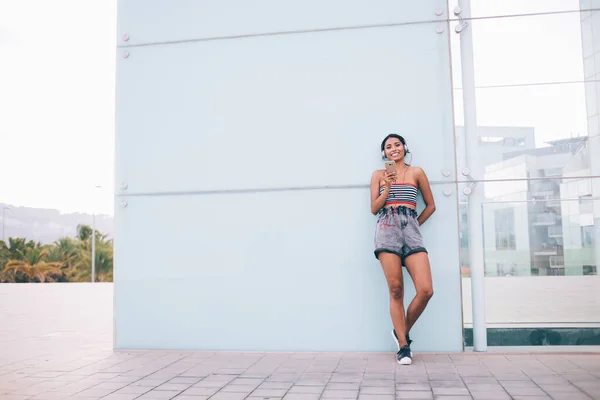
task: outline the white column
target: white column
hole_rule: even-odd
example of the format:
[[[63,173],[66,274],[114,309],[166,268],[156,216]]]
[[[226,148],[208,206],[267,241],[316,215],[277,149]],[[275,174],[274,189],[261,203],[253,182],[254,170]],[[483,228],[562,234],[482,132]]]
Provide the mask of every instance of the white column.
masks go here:
[[[600,26],[594,23],[600,16],[600,11],[581,12],[581,22],[584,64],[584,77],[586,81],[585,86],[588,129],[588,142],[590,158],[590,176],[600,176],[600,142],[600,82],[600,66],[597,62],[587,63],[586,60],[597,59],[600,55]],[[600,178],[591,178],[591,191],[593,207],[595,238],[595,262],[597,271],[600,271]],[[580,8],[585,9],[600,7],[600,0],[580,1]]]
[[[471,278],[474,351],[482,352],[487,351],[487,338],[485,306],[484,255],[483,246],[482,203],[484,198],[483,183],[477,183],[473,188],[468,198],[469,246],[469,254]],[[479,158],[479,151],[477,127],[476,98],[474,75],[474,69],[472,27],[469,20],[460,33],[461,64],[464,111],[464,134],[467,166],[473,179],[481,181],[483,177],[483,172]],[[471,16],[470,0],[459,0],[460,16],[467,19]]]

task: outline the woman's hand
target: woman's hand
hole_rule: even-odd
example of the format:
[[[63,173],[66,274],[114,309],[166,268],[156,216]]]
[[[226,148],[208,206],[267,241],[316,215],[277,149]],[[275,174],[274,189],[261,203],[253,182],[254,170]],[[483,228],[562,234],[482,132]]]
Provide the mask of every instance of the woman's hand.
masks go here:
[[[396,173],[394,172],[389,173],[386,171],[384,171],[384,181],[388,189],[389,188],[390,188],[392,184],[396,182]]]
[[[375,216],[384,205],[390,190],[391,184],[395,182],[396,173],[388,174],[384,171],[380,170],[375,170],[372,175],[370,187],[371,199],[371,211]],[[381,186],[385,185],[382,193],[381,191]]]

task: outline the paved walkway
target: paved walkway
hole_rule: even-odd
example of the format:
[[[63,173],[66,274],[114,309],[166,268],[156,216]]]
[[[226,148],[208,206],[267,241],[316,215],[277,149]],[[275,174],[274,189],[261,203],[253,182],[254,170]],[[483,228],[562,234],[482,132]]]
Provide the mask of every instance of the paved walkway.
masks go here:
[[[487,354],[416,354],[413,366],[401,366],[394,362],[394,354],[372,353],[250,353],[228,352],[173,352],[153,351],[113,352],[111,348],[112,322],[112,285],[61,285],[23,285],[0,285],[0,341],[0,400],[41,399],[45,400],[78,399],[130,400],[135,399],[209,399],[213,400],[270,399],[299,400],[338,399],[381,400],[410,399],[600,399],[600,353],[582,352],[576,347],[551,354],[537,352],[529,354],[510,354],[494,352]]]

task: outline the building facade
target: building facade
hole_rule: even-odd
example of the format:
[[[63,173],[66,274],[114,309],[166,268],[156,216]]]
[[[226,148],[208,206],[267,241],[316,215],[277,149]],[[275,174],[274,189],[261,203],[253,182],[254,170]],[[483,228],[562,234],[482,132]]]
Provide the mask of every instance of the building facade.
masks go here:
[[[598,1],[566,2],[559,7],[542,2],[424,1],[408,3],[389,0],[319,2],[151,0],[121,0],[118,9],[116,146],[115,277],[115,348],[306,351],[393,351],[386,282],[372,250],[376,217],[369,212],[371,173],[382,166],[379,141],[391,131],[404,135],[410,148],[409,163],[426,171],[438,211],[421,227],[431,264],[435,295],[413,331],[415,351],[462,351],[464,347],[464,286],[473,287],[474,330],[481,332],[486,307],[505,300],[484,297],[485,279],[597,279],[600,196],[598,86],[600,14]],[[567,323],[574,298],[558,293],[565,320],[551,322]],[[407,304],[415,292],[409,275],[405,274]],[[156,232],[161,232],[161,246],[155,246]],[[535,292],[519,294],[534,299]]]

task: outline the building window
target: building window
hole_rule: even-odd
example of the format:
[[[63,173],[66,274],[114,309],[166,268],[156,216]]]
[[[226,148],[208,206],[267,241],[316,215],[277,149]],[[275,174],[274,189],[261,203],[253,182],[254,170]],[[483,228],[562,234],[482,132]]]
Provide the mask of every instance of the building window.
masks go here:
[[[562,167],[554,167],[552,168],[548,168],[544,170],[544,175],[542,176],[549,177],[557,177],[562,176]]]
[[[593,214],[593,200],[591,195],[585,195],[579,197],[579,213],[582,214]]]
[[[503,137],[497,137],[483,136],[479,138],[479,143],[483,145],[502,145],[504,142],[505,138]]]
[[[596,266],[590,265],[583,265],[583,275],[597,275],[597,270]]]
[[[582,240],[582,247],[587,248],[593,248],[594,246],[595,238],[595,234],[594,230],[595,226],[591,225],[592,226],[582,226],[581,228]]]
[[[496,250],[516,250],[515,226],[514,211],[511,207],[506,209],[495,210],[495,223],[496,245]]]

